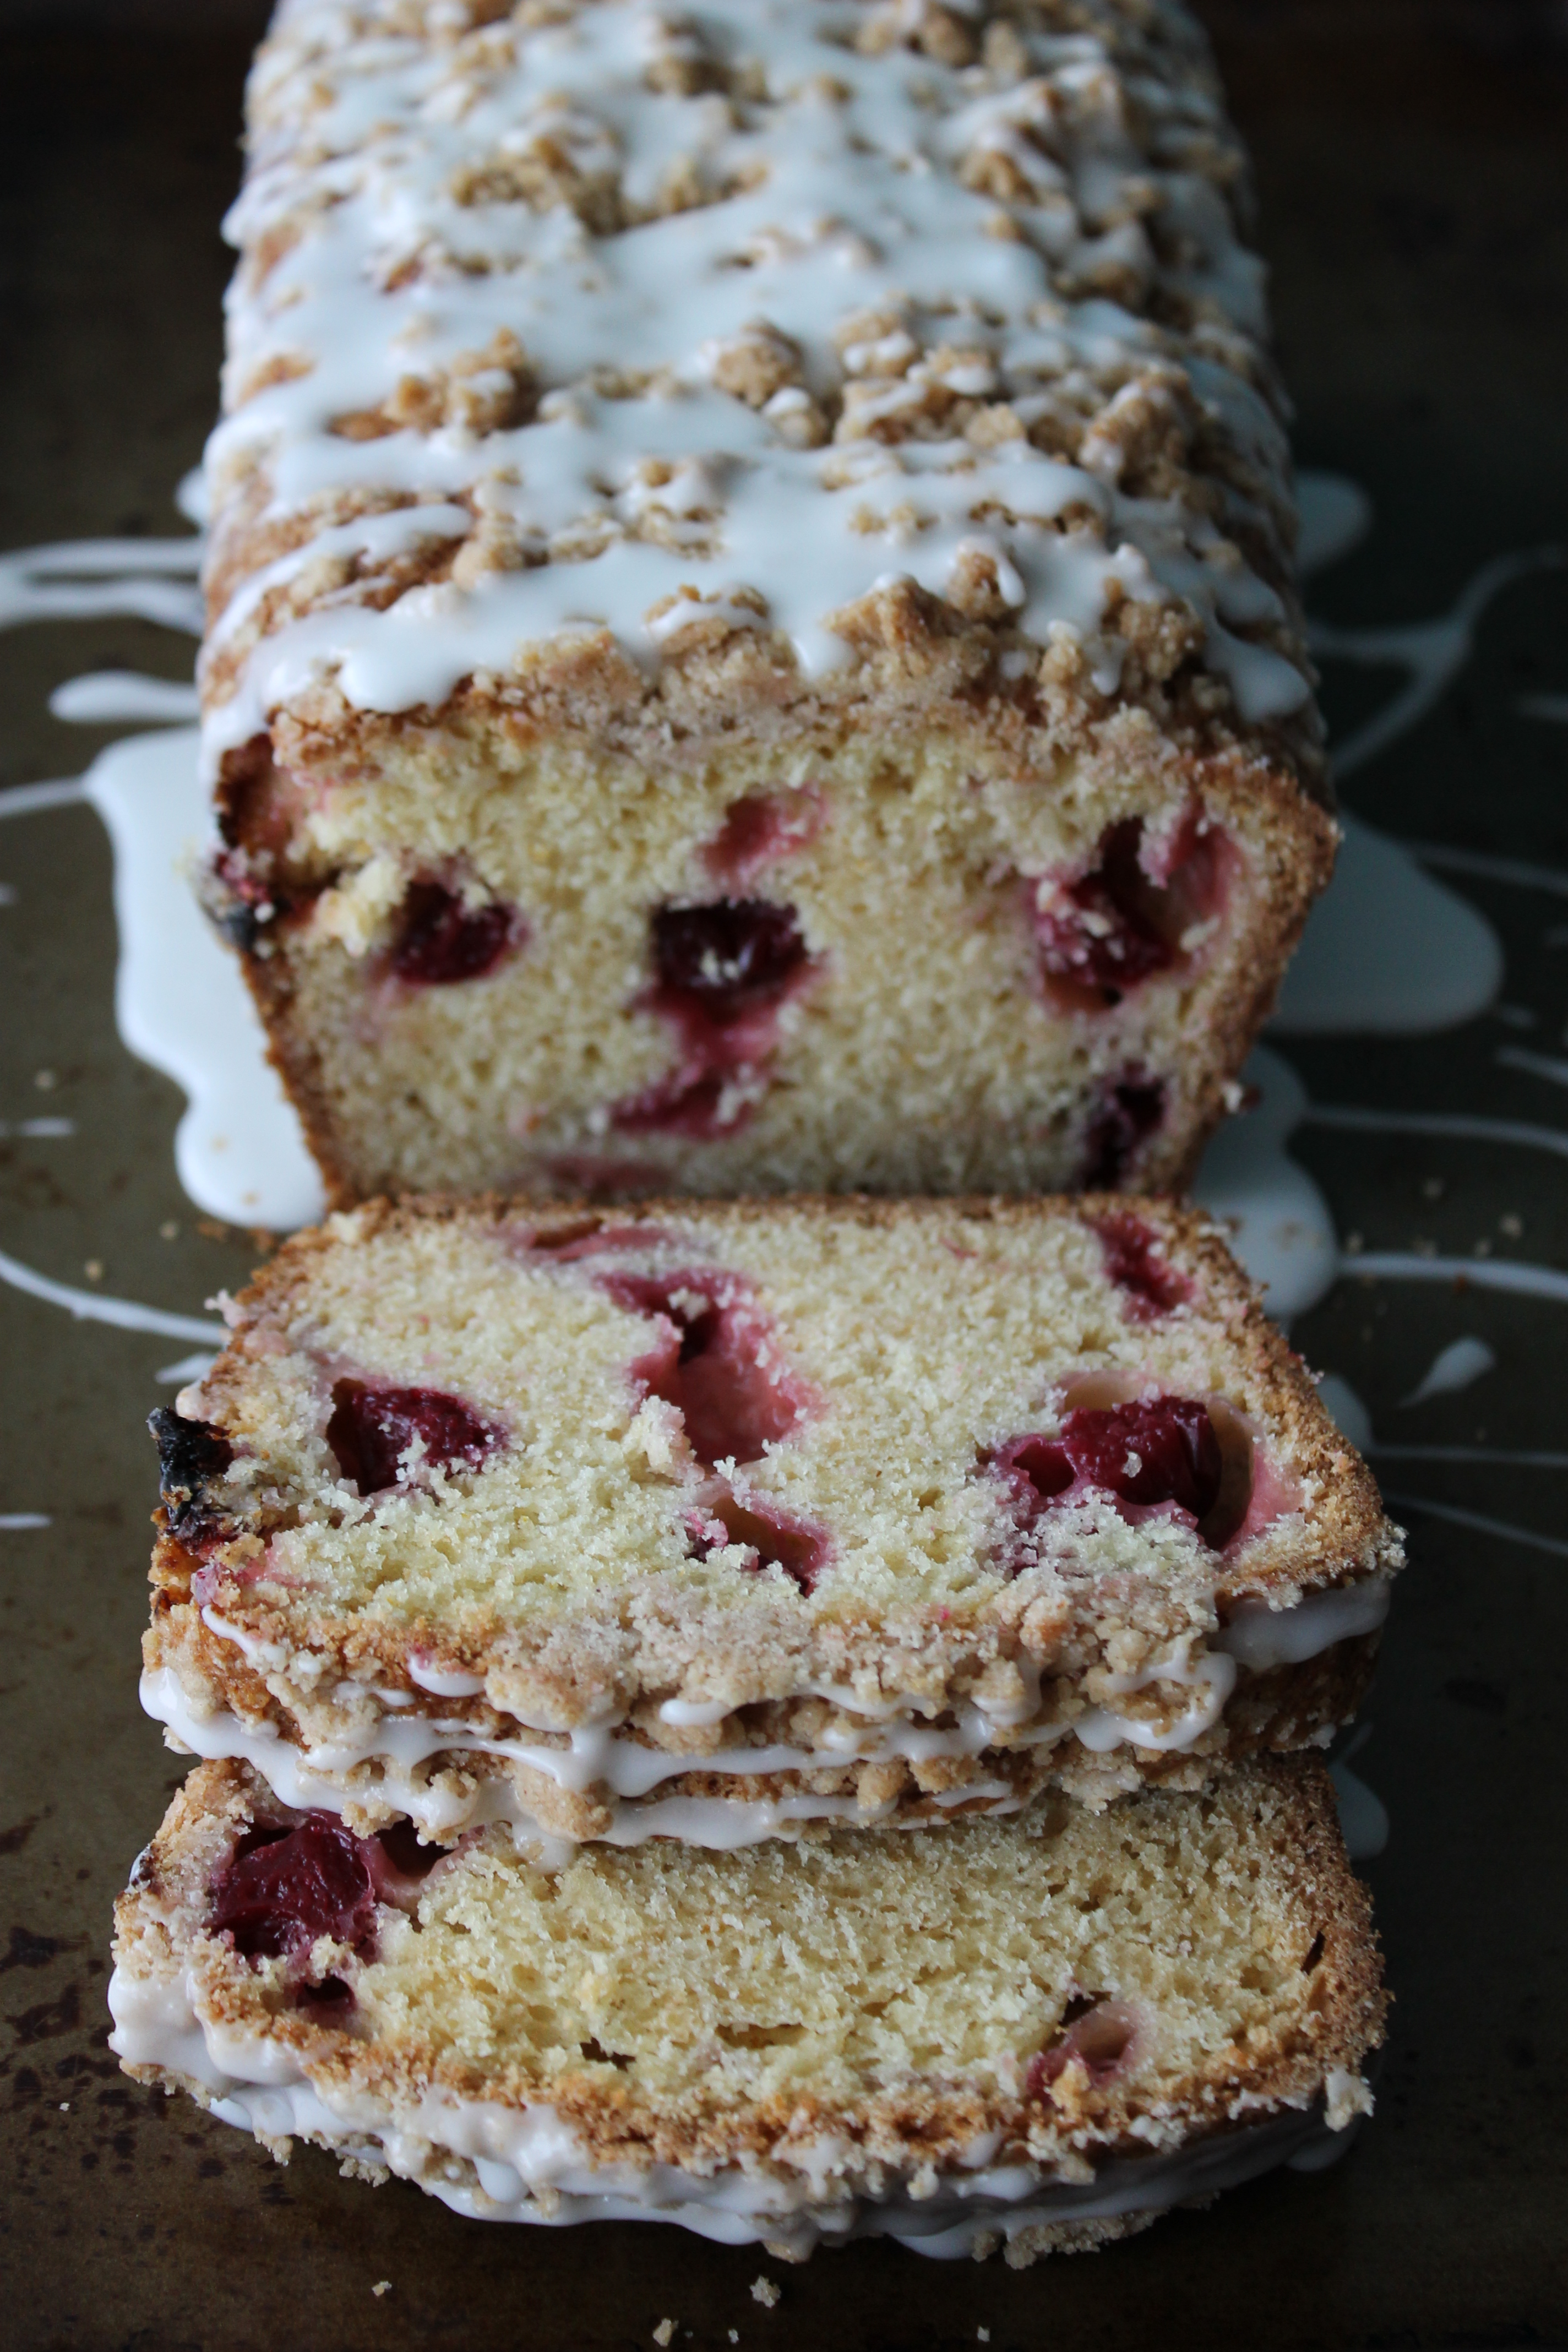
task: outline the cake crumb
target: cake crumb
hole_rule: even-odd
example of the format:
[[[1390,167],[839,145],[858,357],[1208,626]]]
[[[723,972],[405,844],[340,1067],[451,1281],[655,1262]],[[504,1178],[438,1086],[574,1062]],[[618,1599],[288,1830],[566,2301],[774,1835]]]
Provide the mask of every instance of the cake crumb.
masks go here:
[[[59,2111],[62,2113],[68,2113],[70,2105],[69,2101],[64,2101],[59,2103]]]
[[[976,2331],[977,2341],[981,2343],[989,2343],[991,2339],[991,2333],[988,2327],[979,2325]]]
[[[177,1221],[171,1219],[163,1222],[159,1228],[160,1237],[167,1241],[172,1241],[178,1238],[180,1228]]]
[[[57,1084],[57,1074],[51,1069],[45,1068],[36,1071],[34,1077],[34,1085],[38,1090],[47,1092],[53,1090]]]
[[[1523,1220],[1516,1213],[1510,1213],[1499,1217],[1499,1228],[1504,1235],[1511,1239],[1518,1239],[1523,1236]]]
[[[737,2344],[741,2341],[738,2329],[732,2327],[728,2330],[728,2340],[732,2344]]]
[[[781,2291],[776,2284],[763,2273],[752,2283],[750,2291],[752,2298],[768,2309],[774,2307],[780,2300]]]
[[[673,2318],[664,2317],[652,2330],[653,2342],[661,2347],[667,2347],[670,2343],[675,2333],[676,2322]]]
[[[384,2279],[374,2284],[372,2288],[373,2295],[379,2298],[391,2290],[392,2282]]]
[[[83,1273],[89,1281],[95,1282],[101,1280],[104,1270],[102,1262],[96,1258],[89,1258],[84,1262]]]

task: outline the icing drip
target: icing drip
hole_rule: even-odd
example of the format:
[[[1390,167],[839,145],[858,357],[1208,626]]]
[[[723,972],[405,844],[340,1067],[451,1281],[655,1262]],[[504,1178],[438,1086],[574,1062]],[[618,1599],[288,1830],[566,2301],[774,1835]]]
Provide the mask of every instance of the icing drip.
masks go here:
[[[1376,1631],[1389,1608],[1388,1581],[1374,1580],[1308,1595],[1290,1610],[1243,1602],[1208,1645],[1183,1642],[1133,1675],[1110,1677],[1105,1702],[1068,1722],[1040,1717],[1038,1686],[1013,1709],[961,1706],[951,1726],[931,1725],[919,1699],[894,1696],[876,1716],[861,1715],[813,1747],[726,1745],[694,1754],[646,1746],[612,1721],[579,1727],[564,1747],[476,1732],[462,1717],[385,1712],[369,1714],[341,1738],[308,1749],[293,1744],[267,1718],[248,1722],[222,1708],[198,1712],[171,1668],[150,1670],[141,1679],[142,1706],[197,1756],[240,1759],[256,1767],[284,1802],[302,1810],[342,1807],[353,1795],[347,1777],[368,1764],[381,1776],[363,1794],[409,1815],[426,1835],[446,1839],[479,1821],[504,1819],[534,1834],[539,1824],[508,1773],[488,1775],[457,1792],[432,1780],[424,1769],[436,1758],[488,1757],[539,1773],[572,1793],[593,1793],[610,1811],[609,1843],[629,1844],[660,1834],[719,1847],[749,1843],[814,1819],[844,1819],[860,1825],[893,1817],[891,1805],[862,1808],[856,1797],[803,1790],[754,1800],[656,1795],[662,1783],[690,1772],[739,1778],[818,1771],[898,1759],[917,1765],[942,1759],[1003,1758],[1009,1749],[1057,1747],[1073,1732],[1096,1757],[1124,1747],[1153,1753],[1188,1753],[1218,1719],[1241,1668],[1256,1673],[1317,1656],[1338,1642]],[[1164,1730],[1114,1704],[1158,1684],[1191,1691],[1191,1698]],[[283,1669],[287,1654],[257,1640],[208,1607],[202,1612],[209,1632],[236,1643],[262,1674]],[[1010,1781],[975,1778],[942,1792],[938,1805],[1013,1808],[1017,1801]],[[478,1696],[475,1675],[440,1672],[416,1656],[411,1678],[437,1697]],[[722,1724],[729,1704],[672,1701],[663,1710],[672,1727]],[[847,1694],[826,1686],[815,1694],[842,1707]]]

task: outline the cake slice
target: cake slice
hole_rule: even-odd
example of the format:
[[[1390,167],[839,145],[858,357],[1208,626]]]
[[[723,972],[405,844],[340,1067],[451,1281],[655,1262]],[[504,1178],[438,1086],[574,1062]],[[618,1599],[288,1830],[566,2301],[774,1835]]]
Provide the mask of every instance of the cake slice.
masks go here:
[[[220,835],[207,879],[334,1197],[507,1185],[545,1194],[1175,1186],[1191,1169],[1268,1006],[1336,839],[1293,574],[1293,492],[1240,152],[1196,23],[1170,0],[965,0],[962,8],[864,0],[710,0],[689,23],[610,0],[503,8],[479,0],[290,0],[253,73],[222,424],[213,440],[203,728]]]
[[[1347,1868],[1325,1769],[1314,1759],[1246,1765],[1205,1795],[1148,1791],[1097,1815],[1058,1797],[1009,1822],[963,1823],[943,1835],[837,1832],[810,1847],[773,1843],[719,1855],[665,1841],[628,1853],[587,1846],[551,1872],[493,1826],[442,1851],[401,1828],[361,1840],[331,1814],[289,1811],[245,1766],[204,1765],[179,1796],[118,1906],[112,2046],[138,2078],[183,2088],[286,2157],[293,2136],[321,2142],[374,2178],[402,2174],[467,2215],[559,2224],[592,2218],[666,2219],[729,2244],[761,2240],[785,2259],[858,2234],[892,2234],[926,2254],[984,2253],[1005,2242],[1010,2263],[1100,2244],[1287,2159],[1317,2164],[1370,2100],[1359,2070],[1381,2034],[1384,2003],[1365,1895]]]
[[[1211,1226],[1188,1209],[1098,1198],[1073,1202],[668,1203],[637,1212],[547,1210],[506,1201],[364,1205],[288,1243],[229,1312],[231,1341],[204,1381],[156,1415],[164,1493],[142,1700],[187,1750],[252,1760],[287,1802],[340,1809],[361,1829],[405,1813],[437,1837],[494,1817],[565,1839],[673,1835],[722,1846],[822,1822],[942,1821],[971,1808],[1015,1807],[1052,1780],[1097,1802],[1147,1778],[1194,1787],[1227,1758],[1327,1741],[1363,1693],[1400,1551],[1373,1485]]]

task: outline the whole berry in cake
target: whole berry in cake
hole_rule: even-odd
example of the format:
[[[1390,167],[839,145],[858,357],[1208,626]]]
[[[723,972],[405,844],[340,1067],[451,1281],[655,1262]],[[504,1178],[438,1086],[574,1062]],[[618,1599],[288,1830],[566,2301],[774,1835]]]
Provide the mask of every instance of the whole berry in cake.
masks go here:
[[[414,986],[448,986],[486,976],[526,942],[526,928],[515,909],[496,900],[469,907],[461,897],[438,881],[427,880],[413,884],[404,901],[391,953],[391,967],[398,980]]]
[[[362,1496],[381,1492],[437,1469],[479,1468],[505,1434],[460,1399],[431,1388],[381,1386],[345,1377],[333,1384],[331,1414],[326,1428],[327,1441],[342,1476],[356,1483]]]

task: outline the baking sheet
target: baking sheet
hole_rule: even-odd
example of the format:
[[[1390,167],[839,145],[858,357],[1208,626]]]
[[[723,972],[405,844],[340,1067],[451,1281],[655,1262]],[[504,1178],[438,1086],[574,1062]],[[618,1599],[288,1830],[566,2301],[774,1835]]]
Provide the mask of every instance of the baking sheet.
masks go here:
[[[1013,2273],[859,2245],[795,2270],[649,2224],[565,2232],[467,2226],[402,2184],[372,2192],[308,2149],[287,2169],[191,2107],[124,2082],[102,2042],[109,1905],[180,1773],[134,1706],[153,1461],[142,1424],[204,1344],[207,1297],[250,1270],[250,1237],[192,1206],[174,1172],[184,1095],[119,1043],[110,847],[101,817],[68,790],[0,806],[0,1244],[35,1288],[0,1286],[0,1599],[5,1627],[0,1804],[0,2337],[21,2346],[592,2347],[647,2343],[668,2316],[678,2346],[1016,2346],[1547,2344],[1568,2336],[1563,2181],[1563,1796],[1552,1715],[1568,1611],[1568,1419],[1561,1376],[1568,1286],[1568,579],[1553,551],[1568,530],[1562,126],[1568,75],[1542,11],[1321,4],[1211,11],[1258,170],[1302,457],[1369,494],[1372,529],[1319,580],[1320,645],[1350,805],[1474,908],[1502,946],[1503,981],[1493,1008],[1434,1034],[1280,1035],[1270,1044],[1300,1081],[1289,1149],[1331,1208],[1346,1270],[1294,1330],[1350,1420],[1360,1407],[1413,1542],[1356,1769],[1390,1808],[1394,1833],[1371,1877],[1398,2001],[1375,2122],[1333,2171],[1267,2180],[1102,2256]],[[0,548],[184,531],[170,497],[210,421],[224,258],[214,226],[232,186],[244,30],[181,34],[154,8],[142,30],[0,32],[5,224],[22,362],[0,378]],[[189,641],[152,621],[110,612],[0,630],[0,782],[68,785],[126,728],[52,718],[50,692],[88,672],[189,678]],[[167,1319],[166,1329],[78,1317],[115,1299]],[[1362,865],[1369,920],[1384,925],[1390,884]]]

